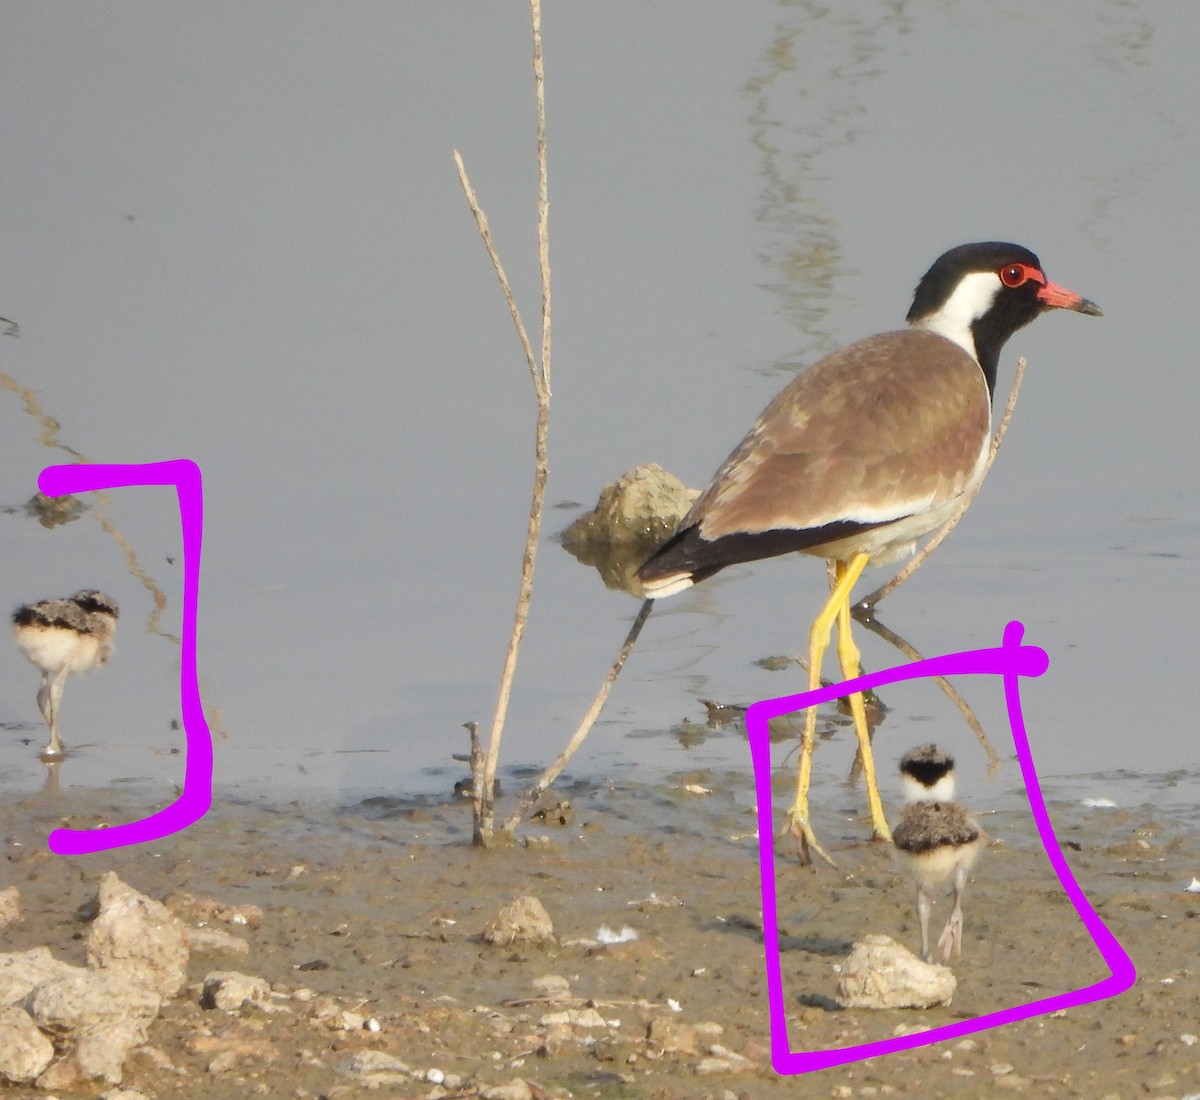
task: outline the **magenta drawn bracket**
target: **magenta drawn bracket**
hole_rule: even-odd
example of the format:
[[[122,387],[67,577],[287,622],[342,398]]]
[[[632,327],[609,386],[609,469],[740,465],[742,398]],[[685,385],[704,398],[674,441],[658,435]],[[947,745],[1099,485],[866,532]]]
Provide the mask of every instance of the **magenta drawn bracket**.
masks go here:
[[[1101,920],[1077,883],[1060,848],[1047,813],[1030,750],[1020,705],[1019,677],[1040,677],[1050,665],[1046,652],[1039,647],[1022,644],[1024,625],[1014,620],[1005,627],[1002,647],[964,652],[916,662],[805,693],[761,701],[748,708],[746,722],[756,786],[763,911],[763,925],[773,1067],[779,1075],[801,1074],[955,1038],[1032,1017],[1116,996],[1130,989],[1137,977],[1133,961]],[[1082,988],[930,1030],[848,1047],[814,1051],[794,1051],[789,1047],[779,947],[774,868],[770,749],[768,723],[772,718],[859,691],[911,679],[965,674],[993,674],[1003,678],[1009,721],[1033,816],[1046,853],[1062,884],[1110,971],[1110,977]]]
[[[213,751],[210,732],[206,722],[199,693],[197,663],[197,612],[203,521],[202,481],[199,466],[186,458],[147,464],[90,464],[60,465],[44,468],[37,482],[41,491],[48,496],[134,486],[171,485],[177,490],[181,518],[184,585],[181,634],[180,691],[183,724],[186,738],[185,778],[181,795],[175,802],[147,818],[103,829],[88,830],[56,829],[48,838],[49,849],[60,855],[79,855],[157,840],[187,828],[206,815],[212,800]]]

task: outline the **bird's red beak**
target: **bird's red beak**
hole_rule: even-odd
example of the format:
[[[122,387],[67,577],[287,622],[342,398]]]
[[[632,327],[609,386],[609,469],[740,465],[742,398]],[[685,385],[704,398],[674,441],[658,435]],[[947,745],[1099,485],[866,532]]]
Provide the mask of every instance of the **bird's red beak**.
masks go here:
[[[1037,291],[1037,298],[1049,308],[1064,308],[1087,315],[1096,316],[1102,316],[1101,310],[1092,302],[1057,284],[1048,281]]]

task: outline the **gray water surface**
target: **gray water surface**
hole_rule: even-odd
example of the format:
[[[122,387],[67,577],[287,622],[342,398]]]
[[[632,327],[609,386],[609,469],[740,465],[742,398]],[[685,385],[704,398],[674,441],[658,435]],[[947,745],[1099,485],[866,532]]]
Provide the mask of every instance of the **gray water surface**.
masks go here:
[[[199,629],[201,688],[216,735],[216,783],[265,795],[441,792],[461,771],[465,720],[488,722],[512,617],[531,478],[533,399],[526,368],[454,173],[451,149],[462,151],[532,330],[538,304],[529,19],[523,4],[338,5],[291,2],[158,7],[106,1],[82,8],[4,3],[0,58],[5,228],[0,313],[20,323],[21,339],[0,338],[0,368],[59,425],[55,439],[97,463],[193,458],[204,471],[206,514]],[[1100,303],[1103,319],[1053,314],[1010,341],[999,387],[1006,394],[1017,354],[1030,360],[1016,416],[997,464],[968,518],[922,571],[884,605],[883,618],[928,656],[998,644],[1010,618],[1051,655],[1050,673],[1024,687],[1025,718],[1040,770],[1077,794],[1141,803],[1165,780],[1181,806],[1200,802],[1190,694],[1198,579],[1192,211],[1199,159],[1197,23],[1189,2],[916,3],[663,3],[551,5],[545,18],[554,288],[554,395],[549,503],[592,503],[602,485],[633,464],[654,460],[700,486],[790,374],[842,343],[901,324],[917,277],[944,248],[972,239],[1015,239],[1038,251],[1051,278]],[[0,389],[0,520],[0,605],[99,586],[122,604],[117,656],[108,668],[66,687],[64,788],[142,780],[166,790],[183,778],[177,688],[180,573],[177,509],[166,489],[116,490],[101,507],[150,580],[147,588],[95,514],[48,532],[20,511],[44,465],[71,460],[17,393]],[[802,674],[762,671],[757,658],[800,651],[826,584],[820,562],[782,559],[729,571],[656,610],[600,724],[571,768],[576,776],[743,765],[752,795],[748,754],[736,730],[684,749],[669,731],[709,698],[741,703],[802,689]],[[546,763],[576,725],[636,610],[552,541],[577,511],[548,511],[534,606],[504,746],[506,765]],[[969,788],[999,799],[1020,779],[1012,766],[988,789],[972,735],[933,687],[894,688],[878,745],[883,772],[916,740],[939,739],[958,751]],[[0,664],[0,776],[11,791],[42,785],[35,671],[15,653]],[[959,683],[1003,756],[1012,755],[999,683]],[[846,735],[821,746],[817,784],[841,782],[854,748]],[[867,636],[865,664],[884,668],[902,658]],[[148,631],[155,587],[167,600],[160,632]]]

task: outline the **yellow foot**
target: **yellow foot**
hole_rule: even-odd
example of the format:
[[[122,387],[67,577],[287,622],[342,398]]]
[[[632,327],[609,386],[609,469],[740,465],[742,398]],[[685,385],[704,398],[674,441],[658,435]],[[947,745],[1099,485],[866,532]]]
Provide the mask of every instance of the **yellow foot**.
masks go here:
[[[815,852],[832,867],[837,867],[836,862],[826,853],[817,840],[805,813],[794,804],[787,812],[784,826],[779,835],[794,837],[798,843],[798,854],[801,865],[809,865],[813,862],[810,850]]]

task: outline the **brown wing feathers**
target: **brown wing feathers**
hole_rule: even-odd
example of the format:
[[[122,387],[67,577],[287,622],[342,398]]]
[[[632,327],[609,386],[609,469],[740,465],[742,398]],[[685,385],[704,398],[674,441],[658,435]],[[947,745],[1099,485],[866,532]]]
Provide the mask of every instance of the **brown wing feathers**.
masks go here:
[[[644,581],[694,569],[697,581],[727,565],[814,547],[928,510],[958,495],[968,484],[989,431],[990,397],[978,363],[946,338],[919,330],[903,330],[869,338],[831,355],[802,374],[777,395],[717,473],[681,525],[679,533],[641,569]]]

